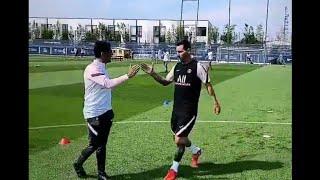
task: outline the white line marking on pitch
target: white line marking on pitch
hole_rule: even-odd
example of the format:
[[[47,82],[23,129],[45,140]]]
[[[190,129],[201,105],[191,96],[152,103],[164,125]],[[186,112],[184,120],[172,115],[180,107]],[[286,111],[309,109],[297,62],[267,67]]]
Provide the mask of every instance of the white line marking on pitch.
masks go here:
[[[283,125],[292,125],[292,123],[288,123],[274,122],[258,122],[240,121],[216,121],[212,120],[214,121],[197,121],[197,123],[233,123],[250,124],[266,124]],[[67,127],[81,126],[85,126],[87,124],[72,124],[68,125],[62,125],[48,126],[34,127],[30,127],[29,130],[44,129],[52,128]],[[168,123],[171,121],[121,121],[119,122],[115,122],[113,123],[120,124],[139,123]]]

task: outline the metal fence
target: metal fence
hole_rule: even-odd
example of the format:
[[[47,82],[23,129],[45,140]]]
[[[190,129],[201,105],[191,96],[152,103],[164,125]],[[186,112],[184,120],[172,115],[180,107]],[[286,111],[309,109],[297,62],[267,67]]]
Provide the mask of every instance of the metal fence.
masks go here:
[[[276,61],[280,58],[282,58],[285,63],[289,63],[292,61],[292,57],[291,46],[273,45],[266,47],[261,44],[262,45],[242,45],[224,46],[220,46],[217,50],[216,61],[234,63],[251,63],[249,62],[256,63],[275,63],[272,61]]]
[[[198,43],[193,45],[191,52],[194,58],[203,61],[209,61],[208,56],[209,51],[213,52],[213,61],[231,63],[269,63],[277,60],[281,58],[287,63],[292,62],[292,57],[291,46],[285,46],[277,45],[265,47],[262,45],[240,45],[226,46],[218,44],[214,44],[207,46],[203,43]],[[29,41],[29,54],[61,55],[73,56],[79,48],[83,49],[83,56],[94,56],[93,50],[94,42],[83,42],[75,44],[70,41],[39,40],[34,41]],[[164,52],[169,52],[170,58],[172,60],[177,60],[176,48],[176,44],[157,43],[159,44],[141,43],[125,43],[121,44],[116,42],[111,42],[111,47],[124,47],[132,50],[134,59],[163,59]]]

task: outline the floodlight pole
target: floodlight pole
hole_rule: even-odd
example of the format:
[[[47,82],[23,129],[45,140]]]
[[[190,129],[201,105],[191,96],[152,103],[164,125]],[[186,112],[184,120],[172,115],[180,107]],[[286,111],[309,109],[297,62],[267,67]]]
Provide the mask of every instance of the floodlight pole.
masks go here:
[[[228,25],[228,34],[226,35],[229,35],[228,37],[230,37],[230,35],[229,36],[230,31],[230,20],[231,6],[231,0],[229,0],[229,10]],[[230,45],[228,42],[228,63],[230,60],[230,50],[231,38],[230,41]]]
[[[76,44],[77,34],[77,30],[74,30],[74,48]]]
[[[180,21],[180,26],[179,37],[179,41],[183,40],[182,39],[182,30],[181,32],[182,24],[182,18],[183,8],[183,4],[184,0],[180,0],[182,1],[181,4],[181,8]]]
[[[93,34],[93,30],[92,17],[91,20],[91,34]]]
[[[195,28],[196,34],[196,40],[197,38],[197,32],[198,20],[199,14],[198,16],[199,12],[198,14],[199,10],[199,0],[198,0],[197,11],[197,16]]]
[[[182,22],[183,5],[183,2],[186,1],[188,0],[186,0],[182,0],[181,4],[181,8],[180,23],[180,33],[179,31],[180,40],[182,40],[183,32],[184,34],[184,29],[181,24]],[[187,1],[197,1],[197,17],[195,25],[195,36],[197,42],[197,28],[198,24],[199,12],[199,0],[189,0]]]
[[[199,12],[198,14],[199,10],[199,0],[198,0],[197,9],[197,16],[195,28],[195,45],[194,43],[195,49],[195,55],[197,58],[197,43],[196,45],[197,39],[197,30],[198,22],[198,18],[199,14],[198,16]]]
[[[50,18],[46,18],[46,27],[48,31],[49,29],[49,20],[48,19]]]
[[[266,19],[265,30],[264,45],[265,56],[264,60],[266,64],[267,59],[268,55],[267,57],[267,49],[266,45],[267,39],[267,35],[268,21],[268,12],[269,4],[269,0],[267,0],[266,15]]]

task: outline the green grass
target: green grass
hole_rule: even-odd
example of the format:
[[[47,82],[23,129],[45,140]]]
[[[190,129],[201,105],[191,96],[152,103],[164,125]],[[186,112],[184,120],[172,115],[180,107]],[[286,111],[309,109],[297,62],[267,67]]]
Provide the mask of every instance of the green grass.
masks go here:
[[[291,110],[292,99],[291,86],[291,74],[292,70],[291,67],[273,66],[268,66],[250,73],[241,75],[234,79],[230,79],[222,83],[224,84],[215,88],[223,107],[224,102],[232,102],[232,106],[227,105],[223,110],[226,116],[217,116],[215,120],[230,120],[237,121],[235,120],[254,121],[265,121],[269,119],[275,122],[290,122],[292,117]],[[199,106],[199,112],[201,115],[210,119],[210,114],[206,113],[211,110],[211,107],[205,105],[211,102],[211,99],[203,98],[199,100],[204,102],[205,106]]]
[[[29,62],[55,62],[72,61],[88,61],[92,59],[94,57],[90,56],[89,56],[81,58],[76,58],[73,56],[68,56],[52,55],[29,55]]]
[[[91,61],[66,61],[62,62],[30,62],[29,65],[29,73],[49,72],[63,71],[74,70],[84,70],[85,68]],[[141,62],[142,61],[127,61],[125,62],[110,62],[112,63],[108,64],[108,67],[123,67],[125,66],[129,67],[131,63],[132,65],[137,64]]]
[[[78,83],[82,83],[83,81],[83,70],[70,70],[68,71],[61,71],[45,72],[33,73],[29,73],[29,89],[32,89],[45,87],[49,87],[61,85],[73,84]],[[122,66],[124,67],[120,67],[108,68],[108,72],[114,77],[116,77],[124,74],[128,72],[128,66]],[[139,74],[144,74],[143,72],[139,72]]]
[[[83,98],[83,84],[78,82],[82,82],[82,72],[78,71],[60,71],[62,72],[31,73],[29,87],[34,87],[29,92],[29,126],[34,127],[55,125],[68,124],[75,124],[84,123],[82,112]],[[132,116],[162,105],[163,101],[167,99],[173,100],[173,86],[165,87],[155,82],[152,78],[141,72],[140,75],[127,82],[122,86],[115,88],[113,92],[113,107],[116,115],[115,119],[119,121],[123,120]],[[72,128],[58,128],[48,131],[47,129],[33,130],[29,132],[29,150],[31,154],[51,147],[57,143],[62,136],[73,137],[80,137],[86,133],[81,126]],[[247,67],[239,66],[227,66],[234,69],[237,67],[238,71],[233,71],[235,76],[252,70],[258,67],[251,66]],[[218,75],[224,72],[218,70],[221,66],[216,66],[212,72],[216,72],[216,75],[211,77],[215,82],[220,82],[227,79],[222,75]],[[126,72],[127,67],[111,67],[109,70],[112,76],[117,76]],[[162,68],[160,64],[155,67],[158,69]],[[49,86],[51,87],[34,88],[42,86]],[[220,68],[228,69],[225,65]],[[66,85],[56,85],[58,84],[68,84]],[[125,105],[125,109],[121,108]],[[164,76],[166,74],[160,73]],[[151,99],[153,101],[146,101]]]
[[[32,101],[29,101],[29,126],[33,127],[38,126],[56,125],[65,124],[77,124],[85,122],[82,114],[83,84],[76,84],[74,85],[56,86],[53,88],[46,88],[31,90],[29,97]],[[162,91],[158,92],[158,88],[154,86],[149,88],[146,86],[142,87],[139,91],[128,82],[127,86],[131,86],[125,89],[119,88],[113,91],[113,107],[116,114],[116,120],[122,120],[131,116],[155,107],[161,105],[162,99],[168,99],[169,95],[168,91]],[[30,153],[48,148],[57,143],[57,142],[62,136],[61,130],[66,129],[66,131],[63,135],[68,137],[76,135],[79,137],[87,131],[81,131],[80,135],[78,132],[82,127],[77,128],[58,128],[48,132],[48,129],[29,131],[29,149]],[[158,95],[155,100],[147,104],[142,101],[146,99],[148,94],[140,93],[146,91],[146,90],[151,93],[157,93]],[[126,106],[126,111],[117,112],[124,106]],[[39,143],[39,139],[43,141],[46,137],[48,141]],[[157,87],[163,89],[165,87]],[[123,92],[128,91],[130,92]]]
[[[179,179],[291,179],[291,125],[221,123],[217,121],[282,122],[291,122],[291,67],[269,66],[258,69],[254,66],[216,65],[211,73],[211,78],[215,83],[214,87],[222,106],[222,113],[218,116],[211,114],[212,101],[204,90],[201,95],[197,122],[190,136],[193,142],[203,148],[204,153],[201,158],[202,164],[200,168],[196,170],[189,168],[190,152],[186,152],[180,165]],[[115,89],[113,96],[113,104],[116,115],[108,143],[107,162],[107,170],[113,179],[162,179],[172,162],[175,146],[172,141],[170,126],[171,107],[162,106],[163,99],[172,98],[172,86],[165,88],[158,85],[149,77],[140,75]],[[71,165],[80,152],[87,145],[87,131],[84,125],[77,127],[59,128],[36,130],[29,130],[29,141],[31,145],[29,155],[29,179],[77,179]],[[29,90],[29,111],[30,127],[61,124],[83,123],[82,112],[82,94],[83,84],[77,84],[48,87]],[[88,159],[85,165],[85,169],[90,176],[95,179],[96,169],[95,155]],[[71,138],[72,143],[65,147],[56,145],[63,135]],[[161,123],[140,123],[116,124],[121,121],[129,122],[138,121],[166,121]],[[271,138],[263,138],[266,133]],[[212,123],[206,123],[200,121],[212,121]]]
[[[233,65],[225,64],[221,64],[219,65],[215,65],[213,66],[213,70],[211,73],[211,78],[213,81],[213,83],[217,83],[223,81],[227,79],[234,78],[232,77],[238,76],[244,73],[257,69],[258,66],[256,65]]]
[[[290,126],[259,125],[227,124],[226,125],[216,124],[197,123],[191,135],[193,141],[205,151],[201,157],[201,167],[196,170],[189,167],[191,154],[188,150],[185,153],[180,165],[179,179],[285,179],[291,179],[291,141]],[[114,124],[107,147],[107,163],[106,168],[113,179],[133,179],[137,180],[146,179],[162,179],[171,165],[174,153],[176,149],[172,139],[169,122],[167,123],[133,124]],[[50,149],[29,157],[29,179],[77,179],[71,165],[81,151],[87,144],[86,135],[76,140],[73,140],[70,145],[63,147],[57,145]],[[94,155],[88,159],[84,166],[87,172],[92,177],[86,179],[95,179],[96,171],[96,164]],[[272,138],[266,139],[261,136],[265,132],[272,133]],[[153,111],[144,115],[145,118],[148,115],[162,115]],[[152,116],[153,118],[148,120],[163,120],[158,116]],[[139,120],[141,116],[134,119]]]
[[[67,57],[67,59],[60,58],[56,57],[44,57],[43,59],[40,57],[30,57],[29,60],[29,73],[50,72],[60,71],[77,70],[84,70],[86,66],[87,65],[92,61],[93,57],[89,58],[87,57],[82,59],[76,60],[75,59],[71,57]],[[129,67],[130,65],[142,63],[143,62],[148,63],[152,62],[149,60],[145,60],[141,59],[143,60],[127,60],[119,62],[120,61],[113,61],[106,66],[111,67]],[[156,65],[161,66],[161,62]]]

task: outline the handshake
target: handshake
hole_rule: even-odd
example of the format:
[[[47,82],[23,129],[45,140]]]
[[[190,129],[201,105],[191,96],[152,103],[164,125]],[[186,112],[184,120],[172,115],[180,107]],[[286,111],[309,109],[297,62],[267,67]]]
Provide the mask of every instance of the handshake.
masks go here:
[[[135,76],[137,74],[141,67],[143,71],[148,74],[152,74],[154,71],[154,66],[153,62],[151,66],[150,66],[144,63],[140,64],[137,64],[132,66],[130,65],[129,69],[127,74],[129,78],[131,78]]]

